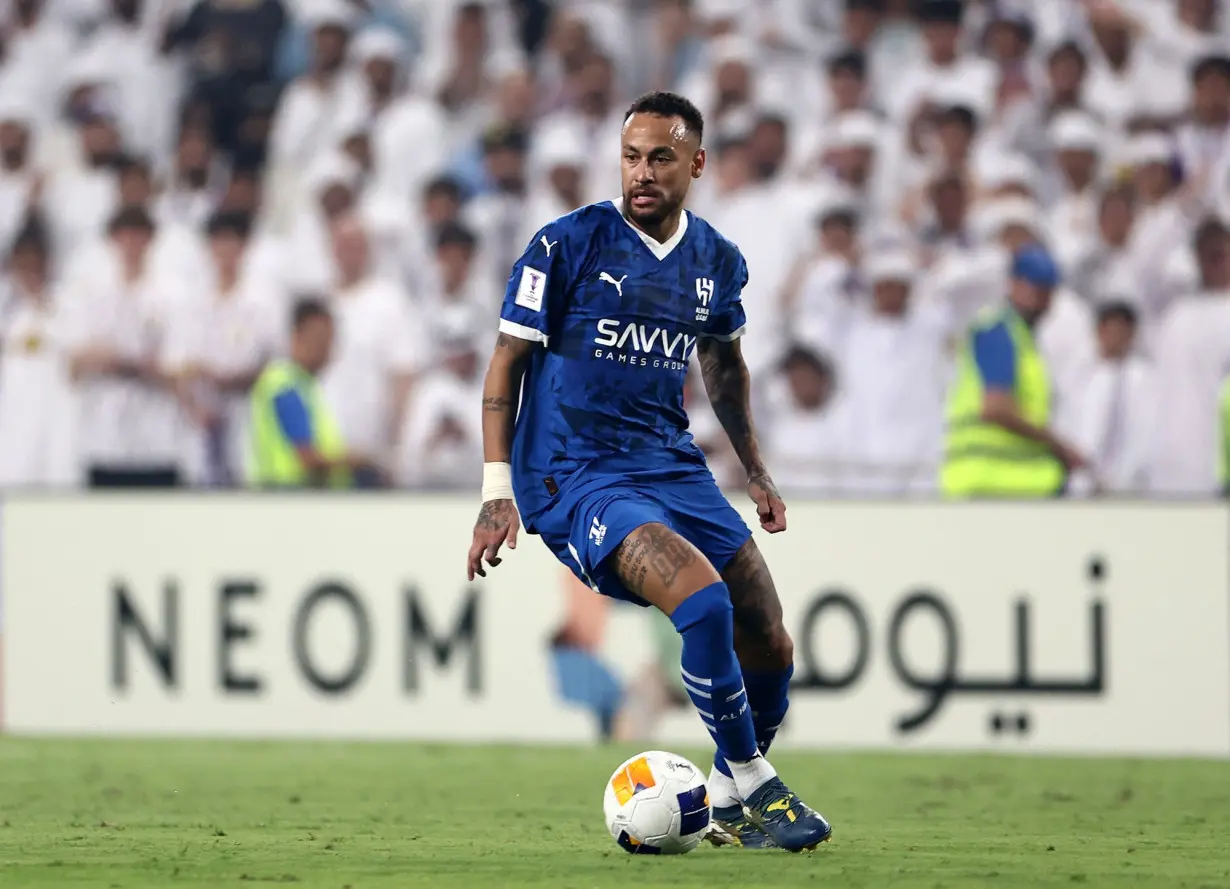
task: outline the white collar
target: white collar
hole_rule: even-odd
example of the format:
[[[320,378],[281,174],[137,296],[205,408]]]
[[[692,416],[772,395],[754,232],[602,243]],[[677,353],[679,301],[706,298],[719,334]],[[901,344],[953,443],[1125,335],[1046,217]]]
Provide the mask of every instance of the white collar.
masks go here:
[[[629,227],[637,234],[659,261],[664,260],[678,245],[682,240],[688,228],[688,214],[686,210],[681,212],[679,225],[675,233],[666,242],[659,242],[631,223],[622,215],[622,197],[610,200],[615,210]]]

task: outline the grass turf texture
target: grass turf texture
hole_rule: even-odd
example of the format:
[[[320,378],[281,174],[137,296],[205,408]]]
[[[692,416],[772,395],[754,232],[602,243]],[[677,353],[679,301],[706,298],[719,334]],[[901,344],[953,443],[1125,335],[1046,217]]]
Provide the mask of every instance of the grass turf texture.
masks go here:
[[[556,887],[560,889],[680,887],[961,887],[1167,887],[1230,887],[1230,764],[1188,761],[1128,761],[886,755],[779,755],[774,758],[788,782],[834,820],[835,840],[809,856],[709,848],[681,857],[628,856],[606,836],[601,813],[602,782],[631,749],[547,749],[358,744],[0,740],[0,887],[172,889],[280,884],[327,889]],[[703,752],[682,750],[699,763]]]

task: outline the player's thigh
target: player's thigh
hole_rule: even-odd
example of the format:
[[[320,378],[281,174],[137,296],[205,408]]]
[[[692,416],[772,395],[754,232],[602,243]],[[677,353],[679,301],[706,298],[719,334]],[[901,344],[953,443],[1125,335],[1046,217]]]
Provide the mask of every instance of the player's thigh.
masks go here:
[[[639,525],[626,535],[609,560],[610,566],[625,587],[669,616],[682,601],[701,589],[721,581],[719,573],[699,549],[664,522],[654,521]]]
[[[743,667],[760,670],[784,669],[793,662],[793,643],[784,626],[782,606],[772,577],[764,558],[753,538],[749,538],[722,569],[721,576],[728,588],[734,612],[736,647]]]
[[[607,482],[567,504],[567,513],[558,513],[539,523],[543,539],[556,554],[582,581],[606,596],[645,605],[655,605],[669,615],[677,604],[693,592],[719,579],[718,573],[699,551],[670,528],[669,514],[653,499],[620,477],[613,476]]]

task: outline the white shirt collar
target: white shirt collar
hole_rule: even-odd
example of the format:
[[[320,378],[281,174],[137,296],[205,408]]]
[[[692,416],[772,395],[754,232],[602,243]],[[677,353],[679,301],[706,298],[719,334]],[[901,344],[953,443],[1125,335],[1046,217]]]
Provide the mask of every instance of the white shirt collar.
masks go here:
[[[688,211],[681,212],[679,225],[675,233],[666,242],[659,242],[631,223],[622,215],[622,198],[611,199],[611,204],[624,221],[641,239],[659,261],[664,260],[678,245],[682,240],[688,228]]]

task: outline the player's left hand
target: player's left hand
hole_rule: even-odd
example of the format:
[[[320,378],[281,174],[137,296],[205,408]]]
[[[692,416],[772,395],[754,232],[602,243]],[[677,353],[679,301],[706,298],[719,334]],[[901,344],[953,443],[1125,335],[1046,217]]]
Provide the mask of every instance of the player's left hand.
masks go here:
[[[747,486],[748,494],[755,503],[762,528],[770,533],[777,533],[785,530],[787,526],[786,517],[786,507],[773,482],[767,473],[760,473],[751,475]]]

